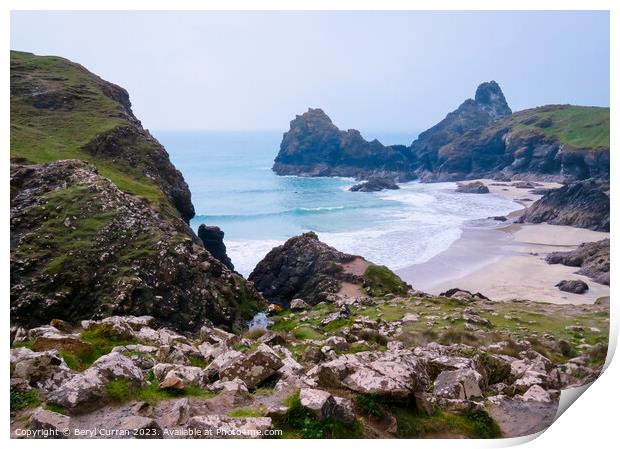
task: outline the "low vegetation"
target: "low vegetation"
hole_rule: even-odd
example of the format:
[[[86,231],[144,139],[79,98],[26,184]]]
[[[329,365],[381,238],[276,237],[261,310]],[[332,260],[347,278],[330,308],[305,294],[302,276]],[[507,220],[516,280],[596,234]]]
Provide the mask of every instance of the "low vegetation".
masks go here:
[[[22,410],[38,406],[41,402],[41,400],[36,389],[25,392],[23,392],[16,389],[10,388],[10,409],[11,413],[15,413]]]
[[[124,403],[137,400],[146,402],[150,404],[154,404],[160,401],[182,397],[201,397],[206,398],[216,396],[214,392],[203,390],[194,386],[188,385],[183,390],[171,389],[160,389],[158,381],[154,379],[148,382],[146,386],[136,388],[123,378],[110,381],[106,386],[106,396],[111,402],[118,403]]]

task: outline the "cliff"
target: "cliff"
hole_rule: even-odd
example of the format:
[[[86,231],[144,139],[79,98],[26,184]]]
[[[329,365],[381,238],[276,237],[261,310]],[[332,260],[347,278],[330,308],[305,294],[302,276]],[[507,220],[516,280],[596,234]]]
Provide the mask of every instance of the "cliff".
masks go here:
[[[356,130],[340,131],[321,110],[311,110],[293,120],[289,131],[285,134],[273,168],[277,174],[312,176],[353,176],[365,179],[375,176],[380,176],[403,180],[418,178],[424,181],[453,181],[486,177],[505,176],[551,180],[566,182],[591,178],[609,180],[609,108],[588,107],[565,105],[551,105],[512,113],[501,89],[495,81],[480,84],[473,99],[468,99],[436,125],[423,132],[410,146],[384,146],[378,141],[366,142]]]
[[[206,251],[186,222],[194,215],[188,188],[182,176],[171,163],[165,150],[140,124],[131,111],[126,90],[100,79],[80,66],[61,58],[11,52],[11,322],[32,326],[48,323],[53,317],[73,322],[112,315],[149,314],[162,324],[182,330],[195,330],[209,321],[230,327],[238,327],[259,309],[263,300],[253,287]]]

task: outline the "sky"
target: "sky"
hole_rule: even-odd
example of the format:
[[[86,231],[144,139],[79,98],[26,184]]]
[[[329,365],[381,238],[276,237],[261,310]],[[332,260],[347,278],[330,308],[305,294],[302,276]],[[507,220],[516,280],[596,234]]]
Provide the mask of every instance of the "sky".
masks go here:
[[[500,84],[513,111],[551,103],[609,106],[609,13],[576,11],[488,12],[122,12],[13,11],[11,17],[11,48],[43,55],[59,55],[79,63],[108,81],[121,85],[129,91],[135,115],[151,130],[286,130],[291,119],[311,107],[321,107],[341,129],[357,128],[363,132],[419,132],[433,125],[475,92],[479,83],[495,79]]]

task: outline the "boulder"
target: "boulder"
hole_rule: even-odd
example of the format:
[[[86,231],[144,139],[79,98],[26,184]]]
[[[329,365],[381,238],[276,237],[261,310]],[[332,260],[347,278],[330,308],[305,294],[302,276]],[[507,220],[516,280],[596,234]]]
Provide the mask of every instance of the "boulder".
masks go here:
[[[28,422],[30,430],[43,432],[44,438],[57,439],[61,439],[68,438],[66,431],[69,430],[70,418],[67,416],[38,407],[31,415]]]
[[[37,352],[55,349],[62,352],[68,352],[78,354],[86,354],[90,352],[92,348],[90,344],[80,340],[79,335],[70,334],[50,333],[46,333],[36,337],[31,348]]]
[[[474,181],[476,182],[464,183],[458,183],[457,186],[456,192],[461,193],[485,194],[490,192],[488,188],[485,184],[480,181]]]
[[[120,429],[131,431],[134,437],[140,439],[151,439],[162,438],[163,434],[163,431],[157,421],[152,418],[141,416],[128,416],[122,420],[119,426]]]
[[[582,294],[586,293],[589,289],[588,285],[584,281],[580,280],[562,280],[558,284],[554,285],[559,288],[559,290],[571,293]]]
[[[349,188],[350,191],[355,192],[375,192],[385,190],[397,190],[401,188],[395,183],[393,179],[378,177],[370,177],[367,181],[357,184]]]
[[[434,383],[434,395],[438,397],[450,399],[461,399],[461,400],[474,398],[482,396],[482,392],[480,386],[482,379],[482,375],[473,369],[465,368],[455,370],[449,370],[441,372],[436,379]]]
[[[12,348],[10,355],[10,378],[23,381],[28,385],[37,388],[45,395],[53,391],[73,377],[76,373],[70,370],[58,352],[55,350],[40,352],[35,352],[26,348]]]
[[[294,298],[290,303],[289,308],[292,310],[297,311],[306,310],[310,308],[310,307],[304,300],[299,298]]]
[[[346,354],[339,356],[333,360],[319,364],[306,373],[319,385],[325,387],[344,388],[363,394],[376,394],[388,396],[397,399],[405,399],[415,392],[424,390],[428,383],[428,377],[423,363],[409,351],[394,351],[389,353],[375,352],[363,352],[355,354]]]
[[[188,422],[187,427],[198,432],[195,438],[219,438],[223,439],[232,438],[242,438],[247,439],[262,438],[267,430],[272,429],[272,421],[270,417],[248,418],[235,418],[217,415],[208,415],[206,416],[192,416]]]
[[[546,429],[553,423],[558,407],[558,402],[551,402],[547,403],[543,402],[523,401],[518,399],[514,399],[501,395],[489,397],[484,404],[484,408],[489,415],[498,425],[501,431],[503,437],[507,438],[530,435]]]
[[[552,401],[551,397],[548,392],[538,385],[533,385],[523,394],[522,399],[525,401],[543,402],[548,403]]]
[[[117,352],[112,352],[97,359],[90,368],[81,373],[77,374],[48,395],[48,402],[62,406],[71,413],[77,413],[97,409],[107,402],[106,387],[111,381],[123,379],[132,387],[141,387],[144,383],[144,377],[142,371],[128,358]]]
[[[252,389],[276,373],[283,365],[283,363],[275,352],[268,345],[262,344],[254,352],[247,354],[243,354],[227,363],[220,369],[219,374],[221,380],[228,380],[239,379],[245,382],[248,388]]]
[[[208,383],[207,373],[202,368],[198,367],[165,363],[158,363],[153,368],[153,374],[155,378],[163,384],[169,385],[170,389],[176,384],[175,388],[182,389],[189,385],[192,385],[199,388],[204,388]]]

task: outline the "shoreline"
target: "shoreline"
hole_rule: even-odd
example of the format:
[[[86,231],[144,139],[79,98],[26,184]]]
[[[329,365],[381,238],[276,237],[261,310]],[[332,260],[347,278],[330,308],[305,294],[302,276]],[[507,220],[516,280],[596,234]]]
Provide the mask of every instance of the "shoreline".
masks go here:
[[[597,241],[609,237],[609,233],[600,232],[566,226],[542,224],[518,224],[513,222],[526,207],[541,196],[530,193],[530,189],[518,189],[510,184],[487,179],[479,180],[489,187],[490,192],[521,204],[523,208],[508,215],[506,224],[487,229],[470,225],[464,228],[460,238],[447,249],[425,262],[409,266],[395,272],[415,288],[435,295],[454,287],[481,293],[496,301],[520,299],[561,304],[590,304],[602,296],[609,296],[609,286],[599,284],[584,276],[574,273],[580,268],[547,264],[544,259],[547,254],[554,251],[569,251],[584,242]],[[581,279],[589,285],[588,293],[580,295],[561,291],[554,285],[565,279]],[[543,189],[557,187],[556,183],[539,183]]]

